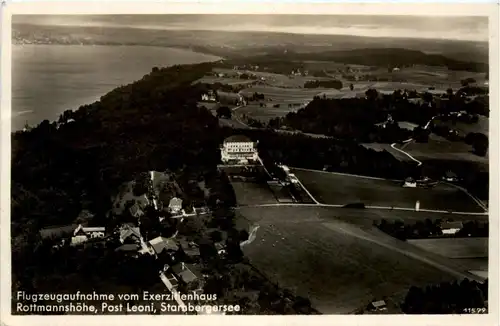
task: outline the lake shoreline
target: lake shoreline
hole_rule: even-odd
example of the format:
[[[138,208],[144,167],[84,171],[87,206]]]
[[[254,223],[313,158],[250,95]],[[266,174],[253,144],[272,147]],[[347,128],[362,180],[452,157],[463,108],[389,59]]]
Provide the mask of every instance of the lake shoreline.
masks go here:
[[[83,105],[91,104],[97,101],[104,95],[118,87],[132,83],[140,79],[151,71],[153,67],[166,67],[207,62],[214,62],[224,59],[219,56],[203,53],[180,47],[166,47],[151,45],[85,45],[63,44],[18,44],[13,46],[12,55],[12,91],[11,132],[21,131],[26,124],[32,127],[38,126],[43,120],[56,121],[61,113],[67,110],[76,110]]]

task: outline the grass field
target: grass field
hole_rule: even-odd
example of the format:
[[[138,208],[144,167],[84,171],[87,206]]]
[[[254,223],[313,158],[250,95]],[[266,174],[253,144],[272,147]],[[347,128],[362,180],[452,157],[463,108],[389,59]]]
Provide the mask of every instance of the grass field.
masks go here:
[[[440,239],[424,239],[408,240],[408,242],[425,250],[450,258],[488,258],[488,238],[442,238]]]
[[[426,209],[465,212],[481,212],[483,211],[472,198],[460,190],[452,186],[440,183],[432,189],[416,188],[403,188],[400,182],[387,180],[375,179],[332,173],[326,173],[319,171],[310,171],[294,169],[294,172],[301,182],[320,203],[345,205],[345,204],[361,202],[368,206],[381,206],[407,208],[414,208],[417,200],[420,201],[420,209]]]
[[[423,143],[409,142],[402,146],[397,144],[397,147],[402,149],[417,159],[422,161],[429,160],[449,160],[464,161],[476,163],[482,167],[487,168],[489,163],[489,158],[488,153],[485,157],[481,157],[472,153],[472,147],[462,142],[452,142],[442,137],[432,134],[431,133],[428,143]]]
[[[235,191],[238,205],[244,205],[267,204],[273,204],[278,203],[272,191],[268,188],[267,184],[259,184],[251,182],[232,181],[231,183]]]
[[[339,314],[352,312],[374,300],[385,296],[398,302],[403,299],[409,287],[413,285],[420,286],[472,276],[451,260],[437,256],[386,235],[370,226],[362,216],[356,219],[365,221],[354,225],[336,217],[350,210],[313,207],[281,207],[239,208],[239,219],[246,220],[248,224],[260,224],[256,240],[242,249],[252,264],[280,285],[310,298],[313,306],[323,313]],[[352,214],[365,214],[362,210],[351,210]]]
[[[284,88],[268,86],[255,86],[241,91],[241,94],[245,96],[250,96],[255,92],[264,94],[265,100],[258,102],[252,102],[237,111],[240,114],[245,114],[250,117],[263,121],[267,121],[272,118],[285,116],[287,113],[296,111],[307,103],[312,100],[314,96],[322,91],[318,89]],[[260,107],[260,102],[265,103],[266,107]],[[279,104],[279,109],[273,106]],[[289,108],[289,104],[295,105]],[[268,100],[272,98],[272,102]]]
[[[411,162],[412,160],[406,155],[396,150],[391,147],[391,144],[375,143],[362,143],[361,145],[366,148],[374,150],[378,152],[386,151],[393,155],[397,160],[404,162]]]

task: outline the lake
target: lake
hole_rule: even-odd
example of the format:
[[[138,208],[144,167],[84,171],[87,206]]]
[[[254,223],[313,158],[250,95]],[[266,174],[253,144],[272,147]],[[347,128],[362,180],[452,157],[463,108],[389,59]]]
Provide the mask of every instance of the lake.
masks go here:
[[[148,74],[154,66],[160,67],[171,66],[177,64],[191,64],[219,60],[219,57],[203,54],[181,49],[141,46],[96,46],[62,45],[13,45],[12,50],[12,130],[18,130],[23,128],[26,122],[33,126],[45,119],[54,120],[64,111],[68,109],[76,110],[80,105],[93,103],[106,93],[119,86],[128,84]]]

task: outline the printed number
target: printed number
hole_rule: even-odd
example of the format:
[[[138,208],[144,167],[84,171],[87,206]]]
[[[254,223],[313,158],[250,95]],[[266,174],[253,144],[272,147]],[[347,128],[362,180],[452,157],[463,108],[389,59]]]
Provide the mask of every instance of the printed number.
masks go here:
[[[487,313],[487,309],[485,308],[464,308],[464,313],[475,314],[483,314]]]

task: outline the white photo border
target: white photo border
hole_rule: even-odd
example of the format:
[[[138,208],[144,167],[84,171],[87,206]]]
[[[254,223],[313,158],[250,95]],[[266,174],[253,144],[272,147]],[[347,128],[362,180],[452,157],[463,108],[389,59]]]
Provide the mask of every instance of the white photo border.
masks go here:
[[[344,325],[447,325],[454,326],[479,324],[486,326],[499,324],[498,312],[499,302],[498,282],[499,270],[499,191],[498,187],[499,171],[498,157],[499,151],[499,100],[498,95],[499,85],[499,27],[498,20],[499,6],[494,3],[446,3],[434,4],[424,3],[416,4],[388,2],[384,3],[344,3],[312,2],[208,1],[203,2],[179,1],[146,2],[134,1],[123,2],[115,1],[102,2],[94,1],[81,2],[67,1],[51,2],[41,1],[8,3],[1,6],[1,33],[0,98],[1,110],[0,139],[1,143],[0,190],[0,249],[1,295],[0,320],[3,325],[94,325],[122,325],[153,324],[192,325],[198,324],[211,325],[232,324],[236,322],[242,325],[295,325],[314,324],[329,325],[333,324]],[[363,315],[279,316],[146,316],[11,316],[10,188],[11,130],[11,16],[17,14],[50,15],[63,14],[83,15],[98,14],[238,14],[271,14],[400,15],[445,16],[487,16],[489,20],[490,105],[490,194],[489,209],[490,215],[489,260],[489,304],[490,310],[487,315],[437,316],[414,315],[410,316],[400,315],[372,316]]]

